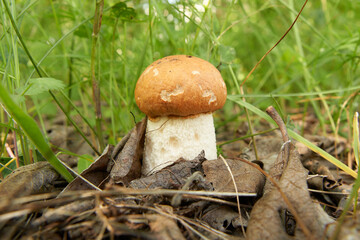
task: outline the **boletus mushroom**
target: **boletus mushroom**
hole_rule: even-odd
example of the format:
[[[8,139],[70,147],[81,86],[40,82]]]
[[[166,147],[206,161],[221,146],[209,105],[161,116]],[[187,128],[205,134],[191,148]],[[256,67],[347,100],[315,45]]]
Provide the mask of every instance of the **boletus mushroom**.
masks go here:
[[[226,100],[227,92],[226,86],[219,71],[210,63],[202,59],[196,57],[183,55],[174,55],[157,60],[147,67],[138,80],[135,89],[135,95],[136,103],[140,110],[148,116],[145,140],[142,171],[143,175],[149,175],[171,164],[181,157],[187,160],[192,160],[204,149],[206,159],[211,160],[217,158],[216,139],[212,113],[216,110],[222,108]]]

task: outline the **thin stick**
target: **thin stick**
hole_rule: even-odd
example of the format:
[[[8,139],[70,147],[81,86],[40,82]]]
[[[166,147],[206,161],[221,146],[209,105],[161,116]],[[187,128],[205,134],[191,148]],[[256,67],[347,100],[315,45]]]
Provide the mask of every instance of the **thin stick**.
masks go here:
[[[229,172],[233,182],[235,191],[236,192],[236,196],[237,204],[239,215],[240,220],[242,223],[242,217],[241,213],[240,202],[238,194],[238,191],[235,179],[231,170],[227,162],[223,157],[223,156],[219,155],[221,156],[219,156],[220,158],[224,163],[227,168],[227,169]],[[246,239],[246,232],[244,228],[243,224],[241,224],[242,231]]]
[[[286,166],[290,156],[290,144],[288,144],[290,141],[290,139],[287,132],[286,126],[284,122],[276,110],[273,106],[269,106],[266,110],[267,114],[274,120],[279,127],[284,143],[283,145],[284,149],[284,157],[285,157],[284,161],[285,165],[283,166]]]
[[[284,122],[281,118],[277,111],[276,110],[273,106],[269,106],[266,110],[267,114],[274,120],[279,127],[280,130],[283,138],[284,143],[285,142],[289,141],[289,137],[287,131],[286,126]]]
[[[287,30],[283,36],[278,40],[272,48],[266,52],[264,56],[260,59],[249,73],[241,84],[241,86],[243,86],[247,80],[258,66],[263,60],[284,38],[292,28],[298,19],[303,10],[306,5],[308,1],[309,0],[306,0],[298,14],[295,19],[291,25]]]
[[[85,178],[80,174],[75,171],[64,162],[60,160],[59,160],[61,164],[65,167],[72,173],[81,179],[86,183],[93,188],[98,191],[102,191],[101,189]]]

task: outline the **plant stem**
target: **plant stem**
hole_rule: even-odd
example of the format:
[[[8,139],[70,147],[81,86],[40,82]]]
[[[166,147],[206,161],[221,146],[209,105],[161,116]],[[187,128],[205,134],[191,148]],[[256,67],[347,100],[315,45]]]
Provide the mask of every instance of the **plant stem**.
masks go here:
[[[33,142],[34,144],[43,155],[53,166],[66,180],[71,181],[72,177],[62,165],[52,152],[50,148],[48,148],[47,143],[43,140],[43,136],[37,135],[40,131],[34,120],[24,113],[20,113],[30,124],[28,125],[34,125],[29,128],[35,128],[27,130],[22,127],[24,131]],[[35,61],[29,51],[22,37],[13,17],[7,4],[5,0],[2,0],[6,12],[9,18],[13,28],[26,54],[30,60],[35,69],[39,76],[39,78],[43,76]],[[49,93],[56,102],[63,112],[68,116],[63,108],[53,93],[49,89]],[[7,106],[7,110],[10,111],[10,114],[19,124],[17,117],[12,114],[13,110],[8,108]],[[1,96],[3,100],[7,98],[6,96],[10,97],[4,89],[0,89],[5,91],[4,96]],[[23,151],[23,154],[28,154],[28,151]],[[12,105],[12,101],[13,100],[9,99],[10,104]],[[19,107],[15,105],[16,109]],[[18,112],[14,114],[19,114]],[[80,130],[77,128],[78,132]],[[86,138],[83,139],[87,140]]]
[[[103,9],[104,2],[103,0],[99,0],[97,1],[96,2],[96,6],[94,20],[92,38],[91,61],[91,76],[93,95],[93,99],[95,108],[96,124],[96,128],[99,146],[101,152],[104,147],[104,144],[101,125],[102,119],[101,107],[100,94],[99,82],[96,76],[95,68],[96,54],[96,46],[99,35],[98,35],[100,31]]]

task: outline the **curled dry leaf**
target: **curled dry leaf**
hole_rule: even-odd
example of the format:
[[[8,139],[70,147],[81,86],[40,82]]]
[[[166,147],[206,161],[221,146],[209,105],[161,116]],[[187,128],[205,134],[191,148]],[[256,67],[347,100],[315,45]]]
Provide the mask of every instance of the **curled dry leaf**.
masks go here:
[[[309,176],[307,181],[309,189],[313,190],[313,196],[317,198],[321,198],[323,203],[324,201],[329,204],[334,205],[338,205],[341,200],[341,199],[345,198],[350,194],[351,190],[351,186],[349,185],[342,185],[330,188],[327,188],[327,176],[321,175],[311,175],[313,176]],[[333,211],[332,209],[331,212]]]
[[[129,181],[139,177],[141,173],[141,165],[140,160],[143,148],[142,147],[145,130],[146,121],[142,120],[132,129],[130,133],[123,138],[115,148],[111,145],[107,146],[101,156],[97,159],[85,170],[81,174],[81,176],[99,188],[104,188],[105,184],[110,181],[113,183],[122,183],[127,185]],[[62,191],[90,190],[94,188],[78,176]]]
[[[301,164],[298,153],[292,145],[291,145],[289,161],[277,183],[281,190],[286,196],[300,218],[315,239],[321,238],[324,226],[320,225],[318,213],[315,206],[312,201],[308,192],[306,180],[307,172]],[[249,239],[290,239],[291,237],[287,232],[282,223],[282,220],[279,214],[280,210],[289,209],[278,189],[271,183],[269,183],[266,188],[264,195],[255,205],[251,213],[247,234]],[[304,239],[305,235],[304,234],[297,224],[295,233],[296,239]],[[280,159],[282,155],[280,152],[279,157],[279,161],[285,161]]]
[[[310,171],[310,173],[320,175],[322,176],[323,184],[322,185],[323,190],[329,190],[333,189],[342,185],[342,179],[341,177],[337,177],[331,172],[327,166],[323,164],[322,165],[320,161],[313,159],[304,159],[302,162],[304,167]]]
[[[234,177],[238,191],[248,193],[261,193],[265,182],[265,178],[263,174],[253,167],[243,162],[235,160],[230,159],[226,159],[229,166]],[[215,191],[226,192],[235,192],[234,184],[230,174],[225,164],[220,158],[216,160],[206,161],[203,164],[204,171],[207,181],[211,182],[213,186]]]
[[[149,176],[136,179],[130,182],[130,187],[137,189],[152,189],[157,188],[174,189],[178,189],[182,187],[186,182],[186,181],[194,172],[198,171],[203,172],[201,163],[205,161],[204,153],[203,151],[200,155],[193,160],[189,161],[182,159],[177,160],[176,162],[169,166]],[[203,182],[199,187],[205,190],[212,190],[211,184],[208,182]]]
[[[222,205],[212,204],[206,209],[200,219],[204,221],[210,225],[212,227],[223,232],[227,232],[225,231],[230,227],[234,228],[239,226],[236,223],[239,217],[239,213],[231,207]],[[246,220],[245,216],[242,216],[242,218],[244,226],[246,226]]]
[[[95,200],[91,199],[92,200],[83,200],[75,201],[69,204],[59,207],[51,209],[47,209],[40,218],[38,218],[31,222],[31,227],[35,228],[52,223],[56,222],[61,223],[72,217],[77,216],[77,214],[84,212],[90,209],[93,209],[95,204]]]
[[[307,238],[320,239],[323,234],[324,226],[320,216],[319,210],[313,202],[308,192],[306,179],[307,177],[307,171],[302,165],[299,154],[293,144],[289,143],[286,131],[286,127],[274,109],[269,107],[267,111],[278,124],[282,133],[284,142],[286,142],[282,148],[274,165],[270,170],[269,175],[272,179],[267,178],[266,184],[263,197],[257,201],[252,210],[247,231],[247,235],[248,239],[292,239],[295,235],[295,239],[303,239]],[[284,225],[288,219],[282,219],[280,213],[289,211],[293,215],[296,221],[295,229],[287,229]]]
[[[329,136],[307,135],[304,137],[320,148],[332,155],[341,154],[347,147],[347,140],[343,138],[338,136],[337,141],[335,137]],[[317,155],[317,154],[308,148],[303,144],[297,141],[296,146],[300,154],[301,158],[306,157]]]
[[[17,169],[12,173],[5,178],[0,184],[0,200],[3,201],[7,199],[10,200],[17,197],[39,193],[48,192],[53,189],[53,185],[54,181],[58,179],[59,175],[52,167],[48,162],[39,162],[29,165],[23,166]]]
[[[114,160],[109,163],[108,169],[111,168],[110,175],[111,181],[117,184],[127,185],[132,180],[139,178],[141,175],[141,159],[143,152],[144,139],[145,135],[146,123],[146,118],[145,118],[140,122],[133,128],[127,141],[124,145],[120,152],[118,149],[112,156]],[[123,144],[121,141],[119,145]]]
[[[305,168],[309,170],[313,174],[324,175],[323,182],[324,186],[324,190],[330,190],[342,185],[342,178],[335,174],[331,170],[333,169],[337,170],[336,166],[325,160],[320,156],[308,148],[303,144],[299,142],[295,144],[300,154],[300,158]],[[328,136],[329,137],[306,135],[306,138],[316,145],[324,150],[328,153],[332,155],[336,156],[342,153],[346,148],[346,139],[339,137],[337,142],[334,137]]]
[[[111,158],[111,154],[114,147],[109,144],[105,149],[101,156],[94,161],[91,165],[80,174],[81,176],[94,185],[100,188],[104,187],[104,185],[107,181],[108,176],[107,167],[109,162]],[[82,179],[80,177],[76,177],[62,192],[62,193],[70,191],[85,190],[93,190],[94,188]]]

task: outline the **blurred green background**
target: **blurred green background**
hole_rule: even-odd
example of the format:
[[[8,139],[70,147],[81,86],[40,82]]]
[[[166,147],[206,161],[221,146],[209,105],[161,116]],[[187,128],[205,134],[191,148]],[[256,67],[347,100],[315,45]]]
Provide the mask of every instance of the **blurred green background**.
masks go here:
[[[161,0],[135,1],[105,1],[101,28],[96,46],[95,72],[100,85],[103,120],[102,126],[107,143],[115,144],[144,116],[136,107],[133,93],[137,79],[144,69],[155,60],[168,55],[181,54],[194,55],[209,61],[219,69],[225,81],[232,100],[244,96],[246,101],[263,110],[270,105],[275,105],[285,118],[294,114],[314,113],[320,122],[319,132],[324,133],[338,129],[340,135],[347,136],[347,128],[355,111],[359,110],[359,102],[356,97],[360,88],[359,68],[360,54],[360,1],[348,0],[329,0],[309,1],[295,25],[282,41],[262,62],[243,86],[245,95],[240,96],[240,86],[247,75],[264,54],[281,38],[292,23],[305,1],[283,0],[240,0],[169,1]],[[91,56],[93,23],[96,1],[70,0],[29,0],[15,1],[3,0],[0,5],[0,70],[1,82],[22,108],[41,123],[62,114],[47,90],[51,89],[72,119],[79,119],[79,115],[63,96],[67,96],[90,123],[95,127],[95,115],[91,83]],[[244,114],[244,109],[232,101],[228,101],[215,120],[218,129],[230,122],[238,121]],[[13,19],[30,54],[41,69],[43,75],[53,79],[46,84],[41,81],[18,38],[4,7],[5,2],[9,7]],[[2,149],[4,149],[4,139],[12,123],[1,108]],[[87,125],[80,119],[80,125]],[[58,93],[63,90],[64,95]]]

